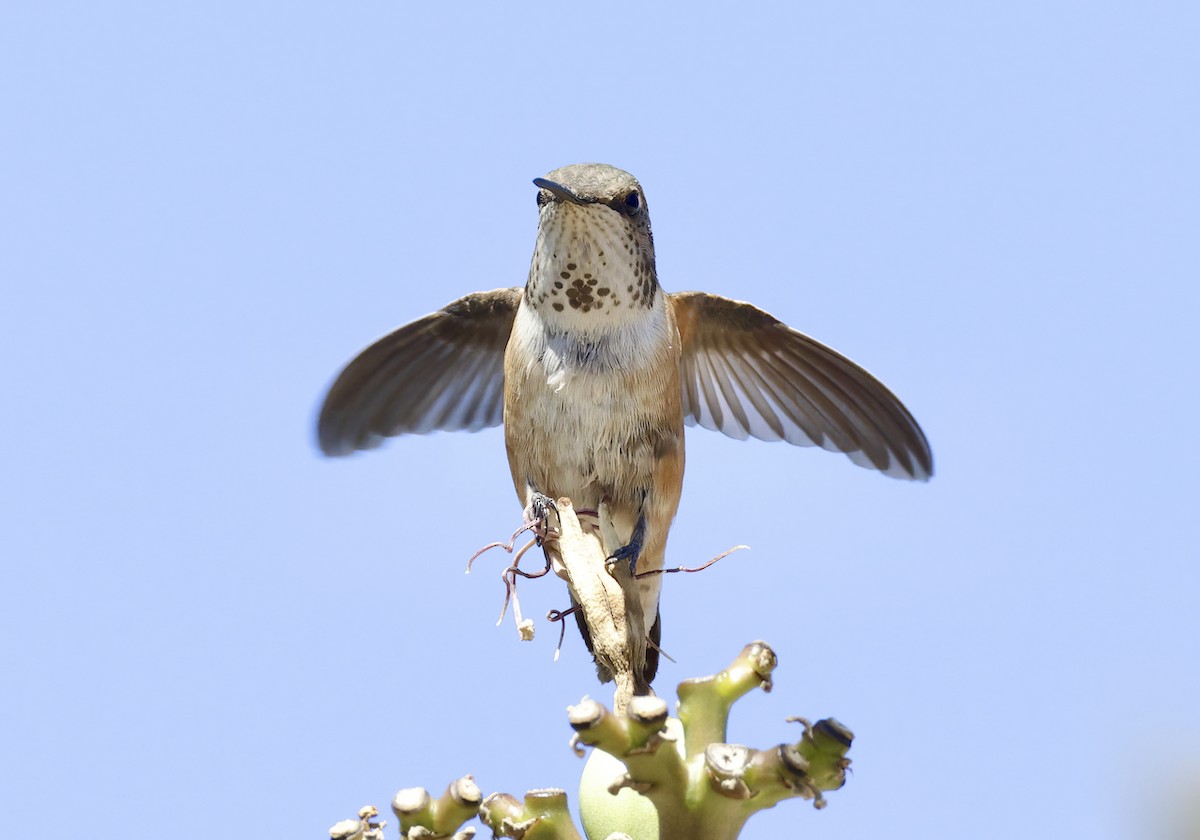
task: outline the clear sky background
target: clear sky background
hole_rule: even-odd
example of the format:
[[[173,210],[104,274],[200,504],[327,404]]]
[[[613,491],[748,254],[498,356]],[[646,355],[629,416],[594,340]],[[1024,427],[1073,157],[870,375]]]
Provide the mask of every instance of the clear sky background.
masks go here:
[[[1200,12],[1190,3],[1038,2],[1002,3],[800,3],[737,11],[695,4],[7,3],[0,11],[0,343],[3,359],[0,819],[10,835],[53,824],[83,837],[316,837],[369,801],[385,808],[400,786],[441,787],[471,771],[485,792],[575,785],[582,765],[569,751],[565,707],[588,693],[611,701],[573,630],[555,664],[556,629],[539,618],[567,600],[558,580],[521,588],[539,637],[520,644],[510,620],[497,629],[503,557],[487,555],[464,577],[467,556],[520,524],[499,430],[395,440],[378,452],[330,462],[313,449],[313,413],[339,367],[376,336],[470,291],[524,283],[537,226],[532,178],[568,162],[607,161],[637,174],[649,195],[663,285],[748,299],[870,368],[906,401],[932,440],[938,473],[927,486],[891,481],[829,453],[688,431],[688,477],[667,560],[692,565],[742,541],[753,546],[704,573],[667,580],[661,689],[723,667],[748,640],[767,639],[781,655],[774,693],[751,695],[736,708],[730,740],[765,747],[798,734],[786,715],[835,716],[855,731],[854,774],[823,813],[793,802],[753,819],[747,838],[1152,837],[1200,769],[1200,575],[1195,544],[1200,291]]]

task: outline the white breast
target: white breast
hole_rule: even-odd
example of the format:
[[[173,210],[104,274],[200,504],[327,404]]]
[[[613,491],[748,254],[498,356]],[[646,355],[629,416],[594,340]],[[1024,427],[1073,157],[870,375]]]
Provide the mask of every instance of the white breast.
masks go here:
[[[596,494],[613,493],[613,486],[645,486],[655,457],[645,428],[657,422],[663,409],[652,382],[662,375],[662,365],[676,365],[669,320],[662,304],[620,327],[583,336],[551,328],[535,308],[523,305],[518,311],[509,347],[510,358],[519,359],[524,370],[510,397],[520,403],[506,408],[507,432],[519,437],[532,462],[526,468],[551,486],[543,492],[571,496],[580,505],[594,506],[599,500]]]

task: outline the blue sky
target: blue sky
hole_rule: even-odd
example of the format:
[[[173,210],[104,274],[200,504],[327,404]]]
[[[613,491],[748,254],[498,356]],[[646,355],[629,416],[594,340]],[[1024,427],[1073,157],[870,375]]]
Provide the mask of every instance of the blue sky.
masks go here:
[[[786,715],[835,716],[856,731],[854,775],[822,813],[795,802],[754,818],[746,837],[1142,837],[1165,820],[1200,772],[1200,582],[1195,544],[1200,202],[1200,12],[1186,3],[802,3],[733,12],[716,6],[223,3],[8,4],[0,13],[0,259],[5,441],[0,458],[3,585],[0,814],[8,827],[54,822],[99,839],[148,834],[307,837],[408,785],[437,788],[470,771],[486,791],[574,785],[582,764],[568,751],[565,707],[585,694],[607,697],[573,633],[554,663],[555,628],[542,621],[532,644],[495,622],[502,596],[499,556],[462,575],[467,556],[520,524],[499,431],[400,439],[372,454],[331,462],[315,453],[313,413],[336,370],[372,338],[470,291],[524,283],[536,225],[533,178],[571,161],[608,161],[638,175],[649,197],[663,286],[748,299],[867,366],[903,398],[933,442],[938,474],[927,486],[890,481],[828,453],[688,431],[688,475],[667,561],[696,564],[738,542],[753,546],[704,573],[665,582],[663,694],[681,679],[718,670],[750,639],[767,639],[781,655],[774,693],[747,697],[735,711],[731,740],[766,747],[795,734]],[[522,588],[527,615],[566,605],[559,582]]]

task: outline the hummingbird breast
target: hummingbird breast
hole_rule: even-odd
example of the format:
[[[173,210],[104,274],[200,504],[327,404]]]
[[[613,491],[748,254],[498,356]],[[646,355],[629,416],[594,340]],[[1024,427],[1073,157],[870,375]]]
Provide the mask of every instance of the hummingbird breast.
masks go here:
[[[506,355],[505,386],[505,436],[518,495],[530,487],[553,497],[570,496],[577,507],[595,507],[602,499],[631,510],[639,508],[647,491],[655,484],[658,463],[664,454],[683,450],[683,423],[680,399],[678,335],[665,306],[654,307],[632,322],[600,332],[581,334],[551,326],[536,308],[524,304],[518,311]]]

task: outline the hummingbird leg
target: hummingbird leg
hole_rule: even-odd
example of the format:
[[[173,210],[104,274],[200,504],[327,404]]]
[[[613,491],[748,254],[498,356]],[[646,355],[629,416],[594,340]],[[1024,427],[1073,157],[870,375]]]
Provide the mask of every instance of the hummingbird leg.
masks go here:
[[[644,543],[646,528],[646,520],[644,513],[639,515],[628,544],[618,549],[606,559],[610,561],[629,560],[631,574],[636,574],[636,565]]]

